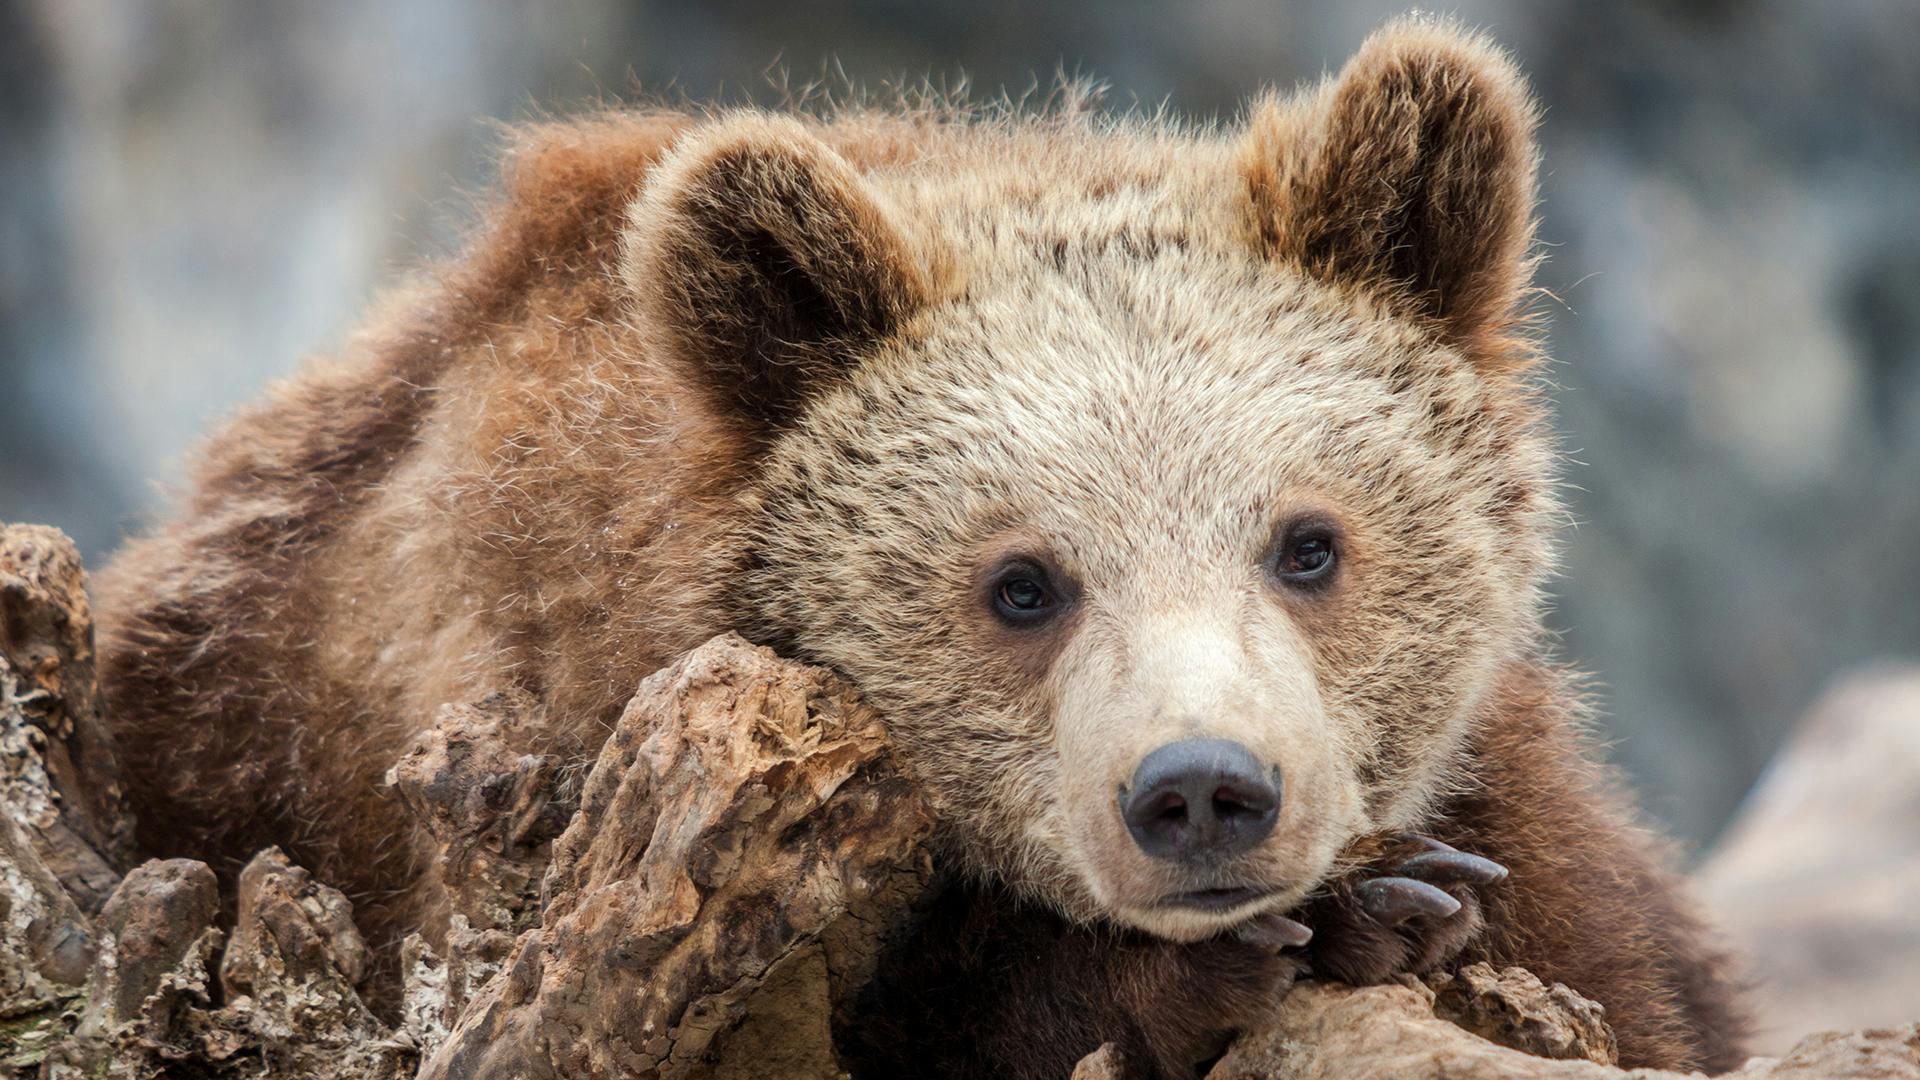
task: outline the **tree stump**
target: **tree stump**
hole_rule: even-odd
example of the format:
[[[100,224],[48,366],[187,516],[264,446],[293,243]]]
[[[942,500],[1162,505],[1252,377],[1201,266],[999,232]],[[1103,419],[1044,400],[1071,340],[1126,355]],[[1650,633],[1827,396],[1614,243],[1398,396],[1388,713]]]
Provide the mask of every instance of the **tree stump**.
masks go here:
[[[449,912],[477,931],[497,931],[508,940],[539,922],[541,882],[550,862],[552,841],[565,829],[578,806],[579,769],[548,755],[530,751],[545,723],[544,711],[525,691],[499,692],[475,703],[442,707],[433,728],[421,734],[385,778],[438,842],[442,854],[435,869]]]

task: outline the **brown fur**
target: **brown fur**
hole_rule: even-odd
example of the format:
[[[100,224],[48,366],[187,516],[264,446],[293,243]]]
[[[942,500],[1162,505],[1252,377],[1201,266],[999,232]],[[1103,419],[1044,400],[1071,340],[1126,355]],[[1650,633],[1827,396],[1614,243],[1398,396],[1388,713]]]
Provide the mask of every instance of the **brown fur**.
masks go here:
[[[1002,889],[958,883],[938,896],[915,933],[898,944],[839,1035],[841,1058],[855,1075],[878,1077],[921,1075],[1004,1077],[1010,1080],[1046,1080],[1071,1075],[1077,1061],[1104,1043],[1115,1042],[1136,1074],[1182,1078],[1203,1072],[1201,1064],[1220,1055],[1237,1029],[1258,1021],[1302,969],[1296,961],[1225,938],[1184,945],[1121,929],[1075,925]]]
[[[1637,823],[1622,801],[1618,782],[1594,764],[1580,709],[1565,676],[1545,667],[1516,669],[1500,688],[1498,721],[1483,728],[1474,789],[1460,796],[1446,814],[1442,837],[1501,862],[1510,869],[1512,887],[1489,889],[1485,898],[1488,936],[1465,951],[1464,958],[1523,965],[1545,979],[1595,991],[1617,1033],[1623,1062],[1726,1069],[1739,1063],[1746,1022],[1726,977],[1728,964],[1686,899],[1665,847]]]
[[[508,159],[503,197],[465,258],[401,292],[339,363],[314,367],[214,436],[181,516],[125,551],[100,581],[103,684],[128,755],[144,847],[236,863],[270,842],[349,890],[380,947],[436,917],[436,890],[419,835],[379,778],[439,705],[513,686],[537,696],[551,720],[542,750],[585,757],[641,676],[725,628],[847,672],[879,707],[946,818],[942,853],[968,879],[932,918],[961,944],[913,949],[890,981],[905,1012],[870,1022],[954,1049],[952,1072],[1044,1073],[1111,1037],[1170,1074],[1192,1065],[1305,967],[1364,980],[1480,956],[1521,961],[1607,1004],[1631,1064],[1729,1064],[1736,1034],[1717,960],[1648,843],[1585,756],[1574,699],[1542,659],[1541,589],[1552,559],[1554,461],[1520,323],[1532,200],[1534,110],[1511,63],[1484,42],[1417,20],[1382,29],[1338,79],[1290,102],[1266,101],[1245,130],[1189,130],[1167,122],[853,108],[830,117],[619,113],[525,131]],[[1287,794],[1273,838],[1220,873],[1269,889],[1256,906],[1217,917],[1170,912],[1157,898],[1196,883],[1139,855],[1112,815],[1112,790],[1152,745],[1197,733],[1231,736],[1286,771]],[[1381,836],[1417,828],[1513,869],[1446,927],[1371,927],[1344,898]],[[1029,557],[1066,581],[1072,614],[1043,633],[1009,629],[983,614],[995,559]],[[1314,595],[1276,590],[1261,569],[1265,551],[1303,517],[1340,523],[1341,577]],[[1288,909],[1322,931],[1306,955],[1241,943],[1231,926]],[[1049,1033],[1011,1041],[1009,1015]]]

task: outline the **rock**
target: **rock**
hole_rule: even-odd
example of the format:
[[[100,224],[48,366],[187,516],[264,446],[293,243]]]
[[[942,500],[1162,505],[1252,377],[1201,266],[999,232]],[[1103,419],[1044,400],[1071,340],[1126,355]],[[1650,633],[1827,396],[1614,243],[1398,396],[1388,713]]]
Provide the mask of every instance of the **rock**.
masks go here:
[[[1759,1020],[1757,1047],[1778,1054],[1810,1031],[1898,1025],[1920,1019],[1920,922],[1913,910],[1920,891],[1920,667],[1863,672],[1831,691],[1765,773],[1717,848],[1696,875],[1696,885],[1721,924],[1748,956]]]
[[[929,868],[922,846],[934,824],[918,793],[892,765],[880,721],[842,683],[823,671],[788,663],[729,634],[702,646],[644,682],[609,738],[583,789],[579,813],[554,846],[541,927],[522,934],[506,967],[468,1007],[446,1043],[421,1070],[421,1080],[595,1076],[835,1076],[829,1020],[871,973],[882,933],[926,884]]]
[[[132,823],[123,806],[119,772],[109,733],[101,719],[94,681],[93,627],[80,558],[72,543],[57,530],[42,526],[0,524],[0,809],[21,826],[40,859],[84,912],[98,911],[132,859]]]

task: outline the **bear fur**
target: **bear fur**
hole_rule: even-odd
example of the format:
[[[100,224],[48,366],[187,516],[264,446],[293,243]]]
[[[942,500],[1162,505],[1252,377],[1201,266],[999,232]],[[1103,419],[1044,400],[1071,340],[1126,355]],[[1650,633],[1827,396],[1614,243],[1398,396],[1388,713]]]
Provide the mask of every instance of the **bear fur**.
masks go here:
[[[1739,1061],[1740,1022],[1719,953],[1590,745],[1578,688],[1551,660],[1540,618],[1560,510],[1534,340],[1522,315],[1531,267],[1535,109],[1515,67],[1498,49],[1445,23],[1406,19],[1379,30],[1340,75],[1292,98],[1265,97],[1239,126],[911,105],[804,113],[621,111],[519,130],[506,160],[503,191],[465,255],[399,290],[336,362],[315,363],[211,438],[180,513],[121,554],[99,581],[102,675],[147,853],[240,862],[272,843],[348,892],[379,949],[441,917],[427,844],[381,776],[440,706],[509,688],[535,695],[550,721],[530,750],[586,759],[643,675],[723,629],[848,674],[882,711],[944,818],[940,848],[956,879],[880,978],[846,1052],[862,1071],[1057,1076],[1105,1040],[1168,1076],[1193,1072],[1304,970],[1363,983],[1482,960],[1523,965],[1604,1004],[1627,1065],[1722,1068]],[[1213,884],[1258,884],[1261,897],[1224,914],[1197,914],[1153,899],[1196,883],[1134,850],[1112,796],[1154,745],[1197,733],[1241,741],[1286,778],[1278,829]],[[1435,841],[1504,865],[1506,880],[1445,881],[1452,908],[1388,921],[1363,888]],[[1275,583],[1271,551],[1305,520],[1337,546],[1338,576],[1314,591]],[[1059,617],[1033,628],[989,615],[993,574],[1010,564],[1053,584]]]

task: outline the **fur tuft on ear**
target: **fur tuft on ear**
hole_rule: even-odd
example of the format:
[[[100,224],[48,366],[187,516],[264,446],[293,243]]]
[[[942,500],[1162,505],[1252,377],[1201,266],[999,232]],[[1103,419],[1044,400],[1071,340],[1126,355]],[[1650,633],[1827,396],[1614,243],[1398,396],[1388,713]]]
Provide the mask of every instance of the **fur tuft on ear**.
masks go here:
[[[1272,253],[1329,282],[1372,289],[1416,316],[1430,319],[1442,335],[1485,365],[1501,367],[1524,361],[1529,351],[1515,347],[1510,330],[1534,263],[1529,254],[1536,189],[1536,108],[1517,65],[1495,45],[1448,22],[1413,16],[1390,23],[1372,34],[1338,76],[1290,102],[1268,98],[1256,107],[1247,137],[1245,166],[1262,241]]]
[[[928,272],[871,187],[850,165],[794,118],[749,112],[722,119],[690,135],[663,161],[629,214],[624,274],[643,311],[695,377],[708,385],[718,403],[756,428],[773,428],[789,420],[823,381],[845,373],[863,346],[885,335],[929,296]]]

